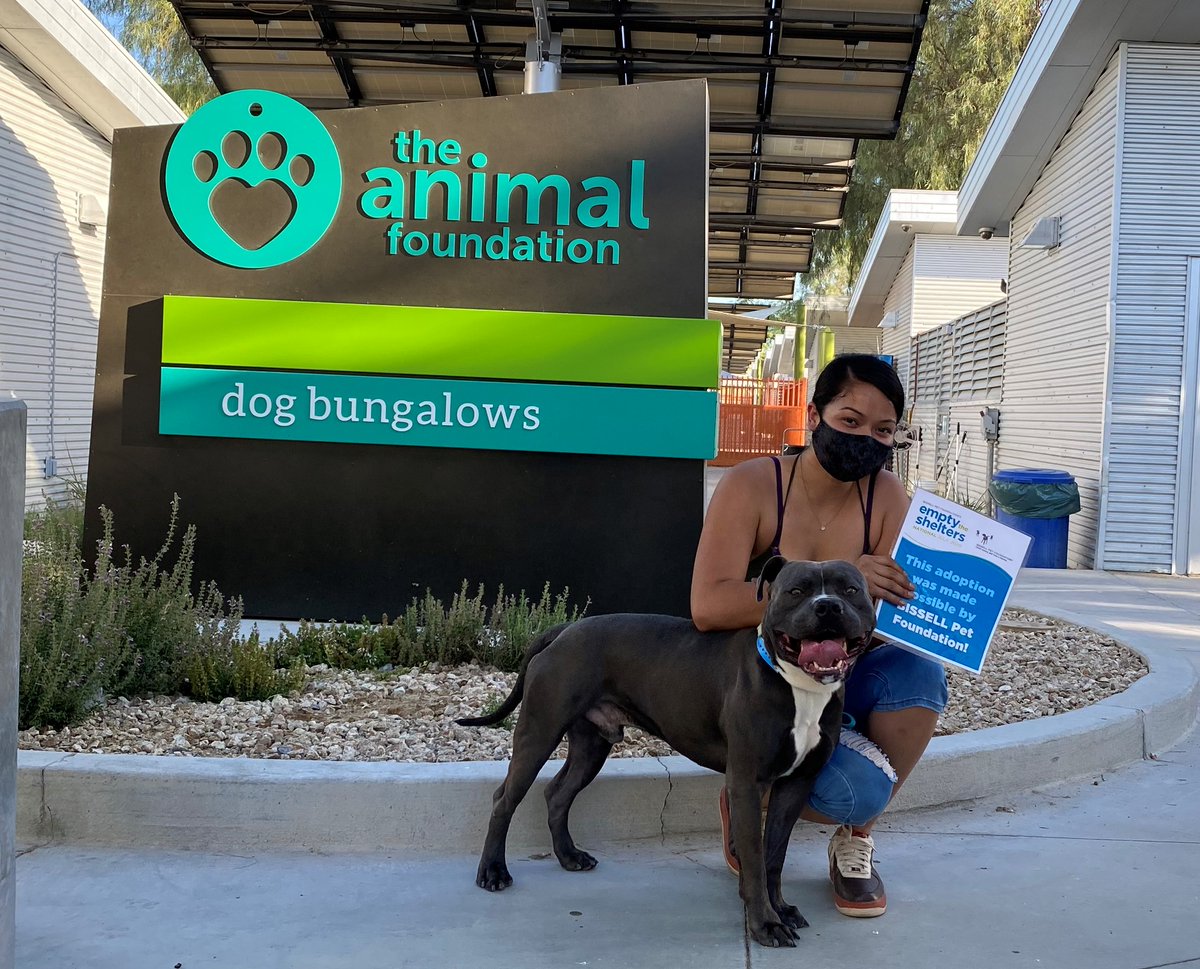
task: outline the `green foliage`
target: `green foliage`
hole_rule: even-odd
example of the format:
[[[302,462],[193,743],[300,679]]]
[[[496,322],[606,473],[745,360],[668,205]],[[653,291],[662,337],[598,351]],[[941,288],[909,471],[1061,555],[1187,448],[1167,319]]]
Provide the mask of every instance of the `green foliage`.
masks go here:
[[[225,601],[214,585],[202,582],[198,595],[191,594],[195,530],[187,527],[178,543],[178,497],[172,503],[166,538],[153,559],[134,558],[128,546],[116,551],[112,515],[101,509],[103,527],[94,568],[89,569],[82,555],[82,511],[76,503],[49,503],[45,510],[26,517],[22,588],[19,723],[22,729],[76,723],[108,695],[174,693],[186,689],[189,659],[202,655],[220,656],[229,652],[238,638],[241,602]]]
[[[435,662],[445,666],[473,662],[515,671],[532,637],[555,625],[580,618],[583,610],[569,606],[568,590],[551,597],[549,582],[543,589],[540,599],[533,603],[526,595],[508,596],[502,586],[490,608],[485,605],[482,585],[472,596],[466,581],[447,608],[428,591],[423,598],[414,598],[402,616],[393,621],[385,615],[378,625],[365,620],[356,624],[318,624],[302,620],[294,632],[284,629],[279,640],[280,656],[286,660],[367,671],[388,665],[407,668]]]
[[[187,32],[169,0],[84,0],[89,9],[109,26],[123,46],[130,51],[187,115],[217,94],[216,90],[197,52],[192,48]]]
[[[218,701],[226,697],[236,697],[243,700],[266,700],[278,694],[286,694],[299,689],[304,684],[305,672],[302,664],[294,660],[289,668],[283,669],[278,641],[272,640],[264,644],[255,631],[248,638],[232,637],[221,640],[219,648],[194,650],[187,655],[184,664],[191,696],[198,701]]]
[[[398,619],[372,623],[316,625],[308,621],[264,644],[257,633],[241,638],[242,601],[225,599],[214,584],[202,581],[193,595],[195,528],[179,528],[179,500],[172,502],[165,540],[152,558],[136,558],[128,547],[116,547],[112,514],[101,508],[102,528],[94,568],[89,568],[82,552],[83,512],[78,502],[53,503],[26,518],[22,594],[19,723],[21,729],[76,724],[109,696],[187,693],[200,702],[232,697],[247,700],[264,699],[301,688],[305,663],[363,670],[389,665],[406,668],[435,662],[445,665],[475,662],[515,671],[531,638],[553,625],[579,618],[583,610],[569,606],[567,590],[553,597],[548,583],[537,601],[505,594],[502,586],[490,607],[485,605],[482,585],[471,595],[466,581],[447,608],[430,593],[413,601]]]
[[[811,271],[805,279],[805,287],[814,293],[848,294],[858,273],[889,190],[896,188],[951,190],[959,188],[1034,30],[1039,17],[1039,0],[933,0],[897,138],[893,141],[861,141],[841,229],[816,235]]]

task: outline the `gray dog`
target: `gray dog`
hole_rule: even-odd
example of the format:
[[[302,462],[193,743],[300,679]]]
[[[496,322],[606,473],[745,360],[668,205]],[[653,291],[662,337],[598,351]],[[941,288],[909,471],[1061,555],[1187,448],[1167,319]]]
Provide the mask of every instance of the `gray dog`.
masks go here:
[[[568,812],[577,794],[595,778],[626,725],[634,725],[666,741],[675,750],[699,764],[726,775],[734,845],[740,864],[739,890],[754,939],[765,946],[793,946],[806,919],[781,896],[781,874],[790,834],[809,796],[814,779],[837,745],[842,716],[843,684],[856,657],[870,647],[875,615],[863,575],[848,562],[789,562],[776,556],[764,567],[757,589],[770,584],[770,596],[761,630],[700,633],[688,620],[654,615],[602,615],[552,629],[530,644],[512,693],[492,715],[457,721],[468,726],[497,724],[524,700],[507,777],[494,795],[492,815],[477,874],[477,885],[491,892],[512,885],[504,854],[511,816],[565,733],[569,741],[568,759],[545,790],[553,848],[562,867],[575,872],[594,868],[597,860],[576,846],[568,829]],[[765,830],[760,828],[761,790],[772,785]]]

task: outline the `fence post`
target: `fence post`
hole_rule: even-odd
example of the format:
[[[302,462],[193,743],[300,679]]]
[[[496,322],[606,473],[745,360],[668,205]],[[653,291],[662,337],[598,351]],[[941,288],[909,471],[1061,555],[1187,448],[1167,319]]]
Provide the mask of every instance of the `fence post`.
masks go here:
[[[19,639],[20,621],[26,453],[26,406],[22,400],[0,401],[0,969],[13,969],[15,961],[15,846],[17,721],[18,709]]]

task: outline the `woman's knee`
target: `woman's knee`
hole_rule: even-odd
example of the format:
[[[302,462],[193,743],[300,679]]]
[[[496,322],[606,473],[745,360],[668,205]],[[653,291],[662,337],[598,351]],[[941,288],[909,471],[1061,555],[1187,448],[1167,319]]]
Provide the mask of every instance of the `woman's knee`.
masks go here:
[[[809,802],[811,807],[822,815],[840,823],[855,825],[863,825],[875,819],[884,811],[893,793],[896,777],[884,755],[867,739],[858,737],[867,746],[862,751],[840,742],[830,761],[817,777]]]
[[[861,722],[872,712],[892,712],[913,707],[922,707],[941,714],[949,698],[945,669],[942,663],[915,654],[896,646],[888,645],[875,650],[861,658],[847,685],[846,709]]]

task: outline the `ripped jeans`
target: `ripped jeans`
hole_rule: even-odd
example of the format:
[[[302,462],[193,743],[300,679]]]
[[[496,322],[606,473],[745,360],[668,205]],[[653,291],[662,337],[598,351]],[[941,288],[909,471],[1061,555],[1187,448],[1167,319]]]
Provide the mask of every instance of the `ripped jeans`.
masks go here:
[[[845,710],[857,725],[855,729],[843,728],[841,740],[828,763],[816,778],[808,805],[824,816],[844,824],[864,825],[879,816],[889,803],[896,781],[896,775],[883,752],[858,731],[864,729],[872,711],[888,712],[920,707],[942,713],[948,698],[945,670],[941,663],[914,654],[894,645],[883,645],[865,654],[857,660],[846,684]]]

